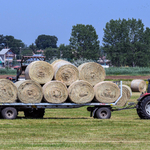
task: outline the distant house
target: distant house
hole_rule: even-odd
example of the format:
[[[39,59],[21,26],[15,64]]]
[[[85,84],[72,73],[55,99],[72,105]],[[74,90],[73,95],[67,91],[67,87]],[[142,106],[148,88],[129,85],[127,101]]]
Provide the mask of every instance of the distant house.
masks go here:
[[[107,59],[103,58],[104,59],[100,58],[98,58],[100,59],[96,61],[100,64],[102,64],[100,65],[104,68],[109,68],[110,64],[111,66],[111,61]]]
[[[16,57],[16,54],[13,53],[11,49],[2,49],[0,52],[0,66],[3,67],[9,66],[10,68],[12,65],[13,59],[17,58]]]
[[[42,49],[38,50],[35,52],[43,54],[44,52],[44,50],[40,50]]]

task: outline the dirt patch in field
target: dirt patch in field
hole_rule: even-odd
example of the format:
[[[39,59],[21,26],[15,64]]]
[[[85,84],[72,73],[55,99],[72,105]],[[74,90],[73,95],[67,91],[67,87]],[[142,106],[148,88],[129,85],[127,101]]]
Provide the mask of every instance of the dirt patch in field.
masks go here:
[[[0,79],[3,79],[7,77],[15,77],[15,75],[0,75]]]

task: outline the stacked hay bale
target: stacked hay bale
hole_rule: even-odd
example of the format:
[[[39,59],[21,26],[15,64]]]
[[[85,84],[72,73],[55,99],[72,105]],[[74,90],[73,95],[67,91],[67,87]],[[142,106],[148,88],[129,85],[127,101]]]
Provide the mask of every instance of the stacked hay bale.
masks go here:
[[[94,86],[94,88],[95,100],[102,103],[112,103],[114,102],[119,98],[120,94],[120,90],[118,86],[114,83],[109,81],[102,81],[104,82],[100,82]]]
[[[52,64],[54,71],[54,79],[62,82],[65,84],[67,85],[65,86],[69,86],[74,82],[79,79],[79,73],[78,68],[69,62],[67,61],[61,60],[57,60],[52,63]]]
[[[68,96],[68,93],[66,85],[60,81],[50,81],[46,83],[43,87],[44,100],[47,102],[52,103],[61,103],[65,102]]]
[[[88,103],[92,101],[94,97],[94,91],[92,85],[86,81],[82,80],[77,80],[79,81],[76,81],[70,85],[68,89],[69,95],[69,99],[74,103],[81,104]]]
[[[126,85],[122,85],[122,95],[121,99],[117,102],[117,106],[125,106],[127,102],[131,97],[132,96],[132,92],[130,87]]]
[[[18,98],[20,102],[25,103],[40,103],[43,97],[42,88],[40,84],[39,83],[32,80],[25,80],[23,81],[17,81],[15,84],[18,89]]]
[[[35,61],[31,63],[27,66],[27,67],[25,71],[25,79],[28,80],[32,80],[38,82],[39,84],[43,84],[47,83],[47,82],[52,80],[54,73],[54,71],[52,65],[51,65],[48,63],[44,61]]]
[[[89,63],[84,63],[78,67],[79,71],[79,78],[80,80],[84,80],[88,82],[93,86],[100,82],[104,81],[106,75],[105,72],[104,68],[99,64],[94,62],[87,62]]]
[[[89,102],[94,101],[101,103],[114,103],[119,98],[120,94],[120,90],[118,86],[114,83],[110,81],[104,81],[106,75],[103,67],[99,64],[94,62],[84,63],[78,67],[78,68],[69,62],[59,59],[50,64],[46,62],[42,61],[34,61],[28,65],[25,71],[25,81],[19,81],[14,84],[10,81],[0,81],[0,102],[15,102],[18,96],[19,101],[23,103],[39,103],[43,100],[49,103],[59,104],[69,100],[71,102],[79,104],[84,104]],[[123,85],[122,90],[122,98],[117,102],[117,106],[124,106],[129,98],[131,97],[132,92],[128,86]],[[8,96],[12,97],[1,100],[2,95]],[[8,84],[7,82],[11,82],[11,84],[9,83],[9,86],[1,86]]]
[[[7,79],[0,79],[0,103],[12,103],[16,102],[17,98],[17,88],[12,81],[11,81]]]
[[[79,66],[78,69],[73,65],[69,62],[60,59],[53,62],[52,65],[54,69],[54,79],[63,82],[68,88],[68,97],[71,102],[79,104],[89,103],[93,100],[97,102],[104,103],[114,103],[118,99],[120,95],[120,91],[119,87],[115,83],[108,81],[104,81],[106,75],[105,72],[104,68],[99,64],[94,62],[84,63]],[[130,91],[127,87],[123,87],[125,88],[122,88],[122,95],[121,99],[117,102],[117,106],[124,106],[131,95]]]

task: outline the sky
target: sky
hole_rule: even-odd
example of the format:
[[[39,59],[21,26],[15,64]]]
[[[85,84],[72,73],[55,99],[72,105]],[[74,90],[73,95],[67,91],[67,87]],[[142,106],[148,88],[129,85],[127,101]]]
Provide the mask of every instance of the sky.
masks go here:
[[[58,38],[57,47],[61,44],[68,45],[72,30],[72,26],[79,24],[88,25],[86,24],[92,25],[95,29],[100,41],[101,46],[103,42],[102,40],[104,35],[103,30],[105,27],[106,23],[112,19],[114,20],[123,19],[123,18],[127,20],[132,18],[137,19],[141,19],[145,27],[150,27],[150,0],[0,0],[0,34],[3,34],[3,36],[10,35],[14,36],[15,39],[19,39],[28,46],[35,42],[38,36],[43,34],[48,35],[55,36]]]

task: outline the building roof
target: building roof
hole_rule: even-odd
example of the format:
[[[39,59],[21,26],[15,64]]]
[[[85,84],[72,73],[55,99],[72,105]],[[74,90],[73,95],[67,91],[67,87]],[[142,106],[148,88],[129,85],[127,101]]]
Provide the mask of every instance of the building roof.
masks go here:
[[[0,51],[0,55],[7,53],[7,51],[11,50],[9,49],[3,49]]]

